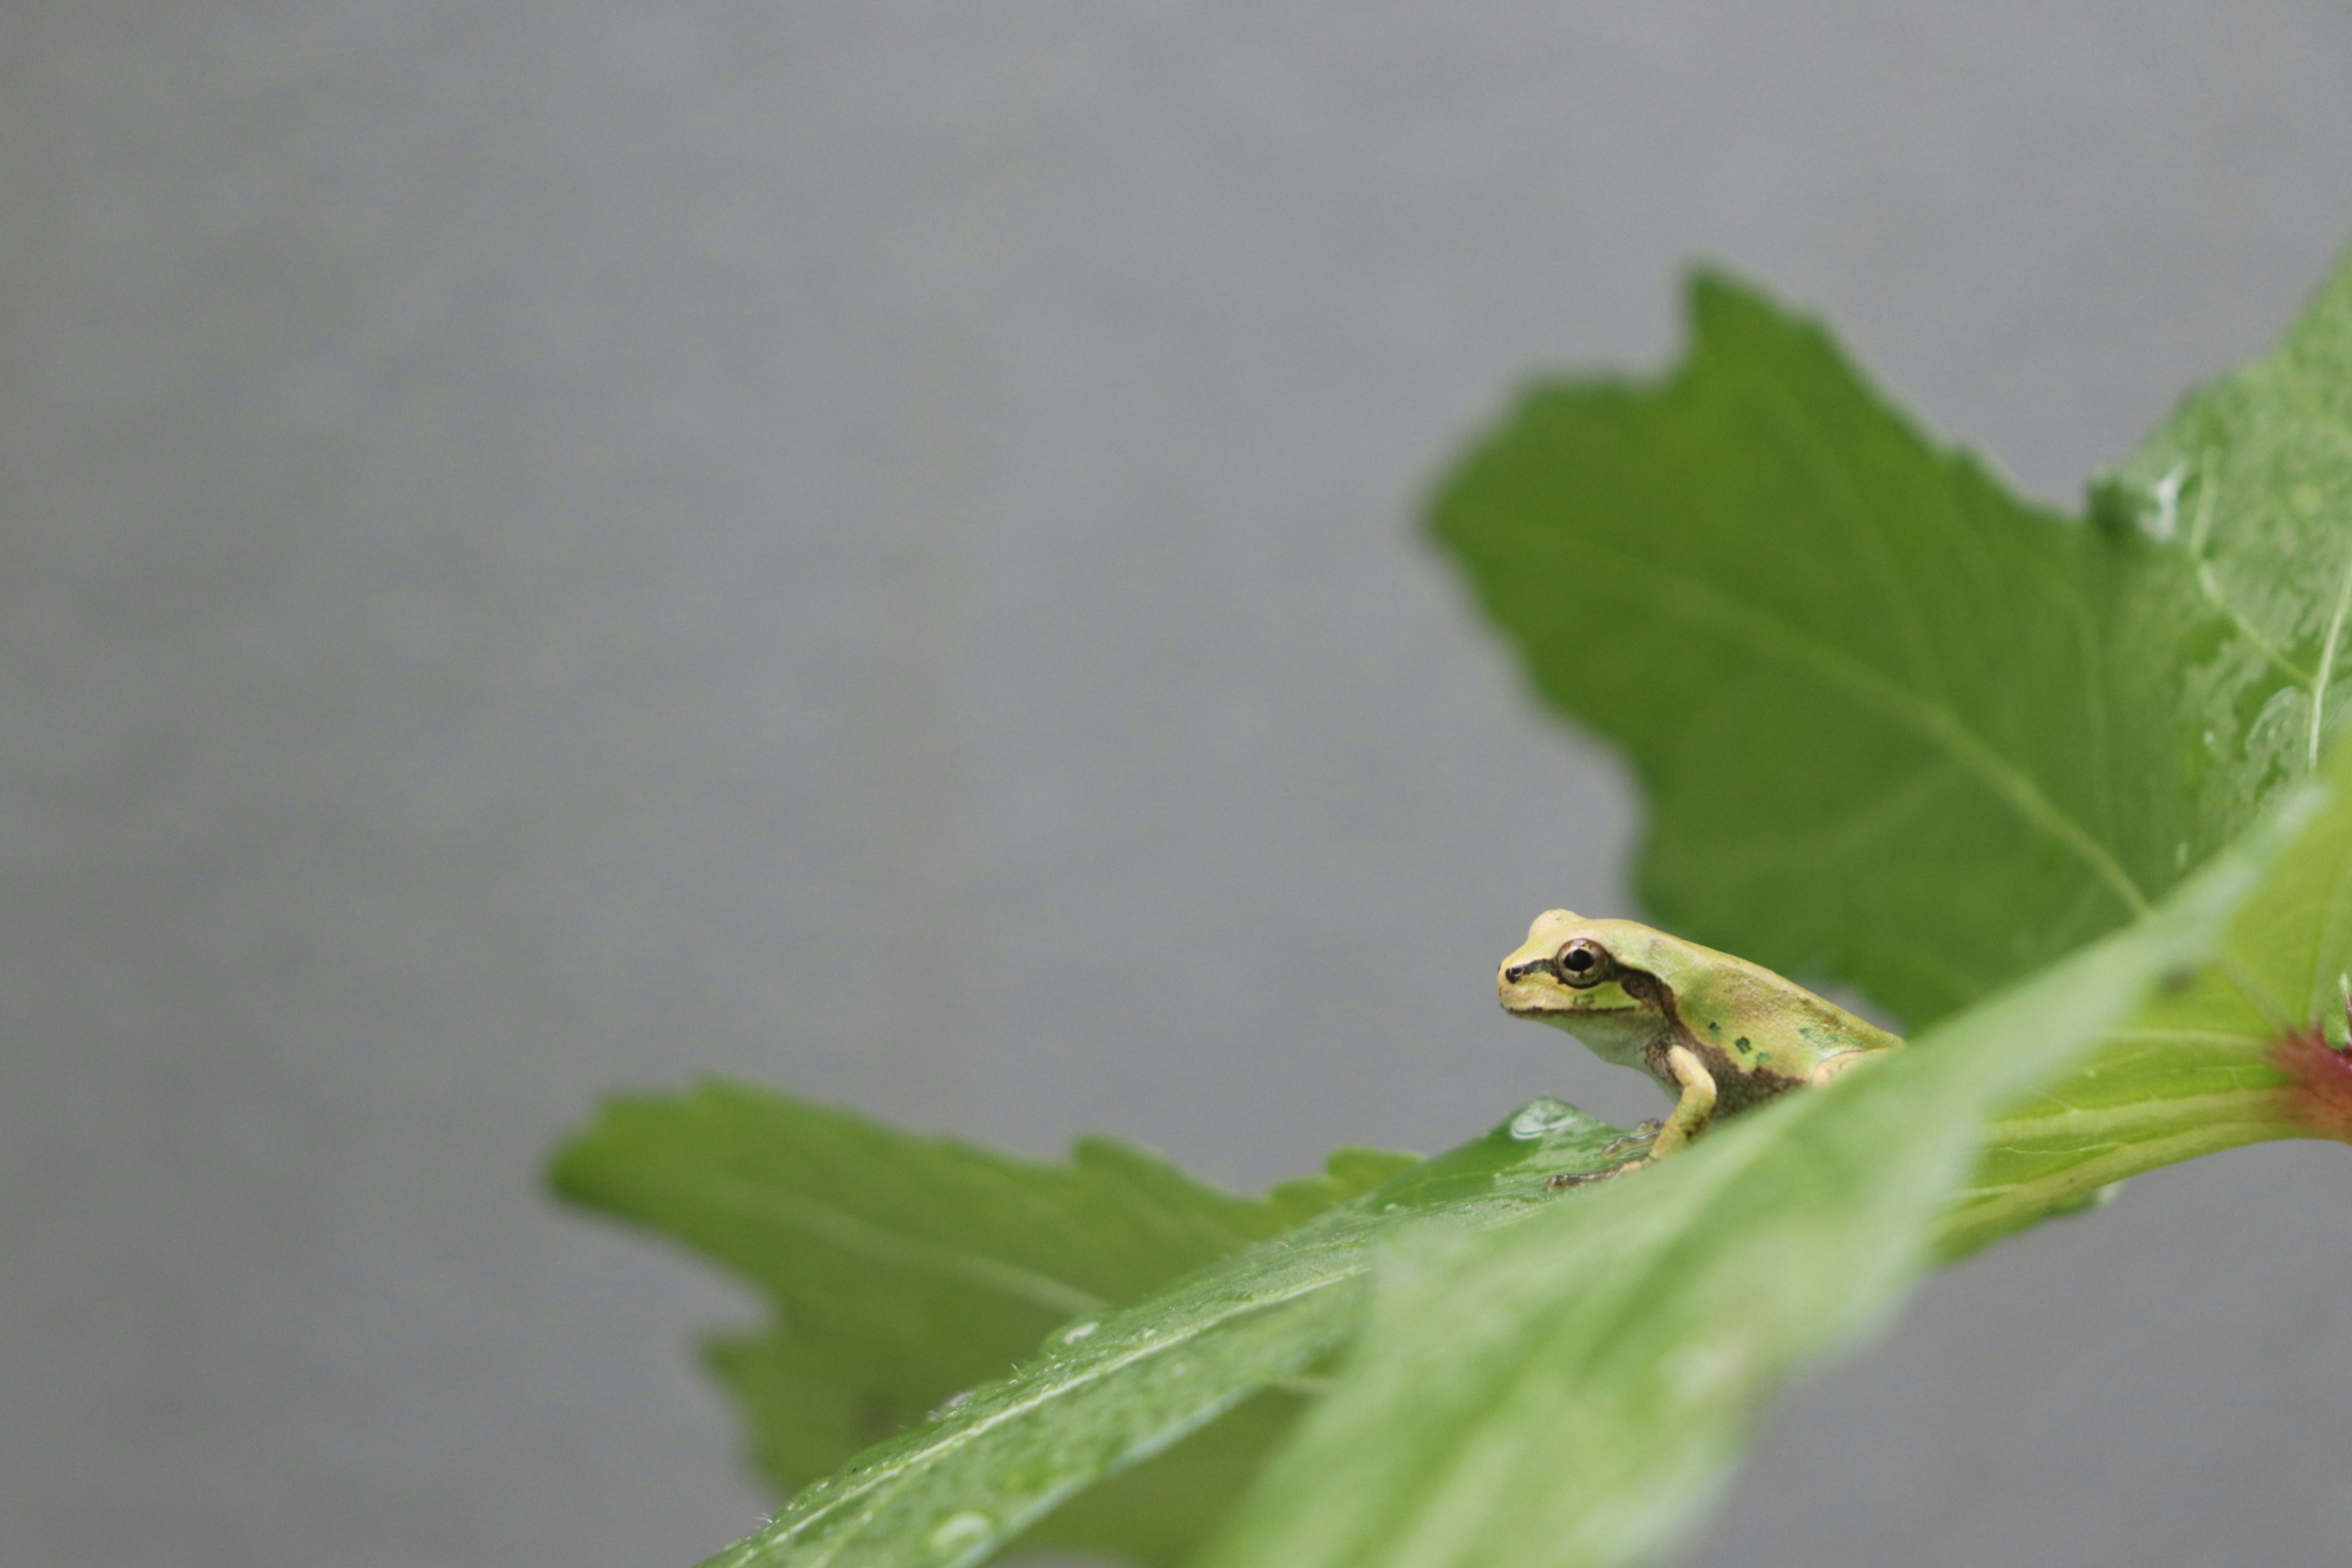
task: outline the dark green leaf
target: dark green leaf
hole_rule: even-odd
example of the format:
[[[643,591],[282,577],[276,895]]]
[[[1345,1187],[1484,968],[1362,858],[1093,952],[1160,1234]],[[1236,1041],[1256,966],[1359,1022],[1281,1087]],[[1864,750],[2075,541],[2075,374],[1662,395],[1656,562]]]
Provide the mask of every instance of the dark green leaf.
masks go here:
[[[2103,595],[2090,531],[2017,500],[1966,456],[1937,451],[1854,374],[1824,332],[1719,278],[1699,277],[1691,290],[1692,350],[1663,385],[1580,381],[1534,387],[1443,488],[1433,520],[1547,698],[1627,749],[1640,771],[1653,814],[1640,879],[1646,903],[1676,930],[1788,972],[1847,977],[1914,1022],[1933,1017],[2128,917],[2144,905],[2148,871],[2118,853],[2124,813],[2101,754]]]

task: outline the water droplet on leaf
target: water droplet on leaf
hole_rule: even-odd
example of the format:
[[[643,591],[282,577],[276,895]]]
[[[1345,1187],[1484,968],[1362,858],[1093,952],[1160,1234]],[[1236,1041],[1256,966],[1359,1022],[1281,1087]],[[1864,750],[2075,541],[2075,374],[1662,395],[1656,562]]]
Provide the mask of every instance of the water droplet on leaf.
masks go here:
[[[1572,1107],[1552,1097],[1541,1097],[1529,1102],[1516,1113],[1507,1125],[1508,1135],[1517,1141],[1536,1141],[1559,1131],[1576,1121],[1580,1114]]]
[[[2178,524],[2179,492],[2189,471],[2186,461],[2177,463],[2150,488],[2150,499],[2155,502],[2155,510],[2139,512],[2138,520],[2145,532],[2158,541],[2168,541],[2175,535]]]
[[[928,1543],[934,1550],[942,1552],[953,1552],[966,1550],[986,1540],[993,1531],[994,1524],[990,1516],[975,1511],[962,1511],[950,1516],[930,1533]]]

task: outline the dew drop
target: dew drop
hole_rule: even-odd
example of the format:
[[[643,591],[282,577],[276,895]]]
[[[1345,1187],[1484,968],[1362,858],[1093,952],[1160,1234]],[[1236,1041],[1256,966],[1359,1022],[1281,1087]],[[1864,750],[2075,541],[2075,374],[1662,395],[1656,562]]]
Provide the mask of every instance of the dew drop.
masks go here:
[[[1063,1332],[1061,1338],[1064,1344],[1074,1344],[1083,1341],[1096,1333],[1101,1325],[1097,1321],[1089,1321],[1075,1325]]]
[[[930,1533],[927,1542],[933,1550],[942,1552],[959,1552],[984,1542],[993,1531],[994,1524],[990,1516],[975,1511],[962,1511],[950,1516]]]
[[[2138,520],[2145,532],[2158,541],[2169,541],[2177,531],[2179,493],[2189,472],[2188,463],[2178,462],[2150,488],[2150,498],[2157,504],[2153,513],[2141,512]]]
[[[1564,1102],[1550,1097],[1541,1097],[1529,1102],[1516,1113],[1507,1125],[1508,1136],[1518,1141],[1533,1141],[1539,1140],[1570,1125],[1580,1114]]]

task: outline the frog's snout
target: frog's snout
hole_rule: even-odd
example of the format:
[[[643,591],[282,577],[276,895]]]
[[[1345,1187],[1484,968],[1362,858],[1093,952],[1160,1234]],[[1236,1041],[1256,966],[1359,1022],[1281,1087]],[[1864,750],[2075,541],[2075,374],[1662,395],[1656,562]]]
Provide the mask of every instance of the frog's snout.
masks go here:
[[[1507,957],[1496,971],[1497,1001],[1506,1011],[1521,1017],[1547,1016],[1563,1004],[1562,983],[1555,955],[1549,953],[1527,954],[1524,949]]]

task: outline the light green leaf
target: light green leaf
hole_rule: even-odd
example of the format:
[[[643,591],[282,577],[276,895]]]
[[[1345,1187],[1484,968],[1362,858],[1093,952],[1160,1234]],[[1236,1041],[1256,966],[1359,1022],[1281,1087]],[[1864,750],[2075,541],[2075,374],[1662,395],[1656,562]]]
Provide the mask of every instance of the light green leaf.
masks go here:
[[[868,1445],[920,1424],[935,1405],[1026,1359],[1057,1322],[1140,1299],[1169,1281],[1295,1226],[1414,1164],[1413,1157],[1357,1150],[1333,1154],[1328,1175],[1284,1184],[1262,1200],[1239,1198],[1200,1184],[1155,1156],[1104,1140],[1081,1141],[1067,1166],[1024,1162],[948,1140],[914,1138],[851,1114],[743,1086],[713,1081],[684,1096],[617,1099],[556,1154],[550,1180],[565,1197],[670,1237],[752,1282],[776,1303],[780,1325],[762,1333],[718,1340],[710,1360],[745,1407],[760,1466],[786,1492],[831,1471]],[[1054,1539],[1118,1552],[1147,1563],[1175,1561],[1211,1521],[1281,1426],[1286,1404],[1277,1396],[1129,1481],[1130,1508],[1091,1510]]]
[[[711,1568],[940,1568],[983,1561],[1080,1489],[1158,1454],[1260,1392],[1307,1373],[1352,1333],[1362,1303],[1360,1286],[1376,1246],[1412,1226],[1439,1223],[1476,1228],[1543,1205],[1551,1175],[1595,1170],[1628,1156],[1610,1152],[1622,1134],[1553,1101],[1538,1101],[1484,1139],[1411,1169],[1298,1228],[1227,1258],[1131,1308],[1092,1315],[1054,1331],[1042,1354],[1003,1381],[981,1386],[927,1427],[868,1450],[831,1479],[802,1490],[769,1528],[712,1560]]]
[[[1885,1322],[1907,1283],[1927,1264],[1936,1216],[1963,1176],[1982,1120],[1994,1105],[2086,1048],[2165,974],[2210,956],[2225,919],[2252,884],[2276,833],[2212,866],[2141,921],[1820,1090],[1789,1097],[1723,1126],[1660,1165],[1502,1229],[1425,1236],[1382,1265],[1370,1322],[1338,1388],[1307,1416],[1202,1561],[1206,1568],[1595,1568],[1648,1560],[1693,1528],[1725,1481],[1757,1407],[1793,1371]]]

